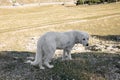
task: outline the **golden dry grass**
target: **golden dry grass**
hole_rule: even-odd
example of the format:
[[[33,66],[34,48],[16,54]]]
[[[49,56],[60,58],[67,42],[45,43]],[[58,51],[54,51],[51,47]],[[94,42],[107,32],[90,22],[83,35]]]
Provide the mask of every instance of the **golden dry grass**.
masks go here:
[[[41,2],[39,3],[44,3],[47,2],[45,3],[50,2],[58,2],[71,1],[69,0],[16,0],[17,2],[21,4],[26,4],[37,3]],[[13,4],[8,0],[0,0],[0,6],[3,5],[1,6],[6,5],[8,6],[9,4],[9,6]]]
[[[120,3],[113,3],[111,4],[86,6],[66,6],[56,5],[46,6],[34,7],[16,8],[12,8],[6,9],[0,8],[0,50],[26,50],[25,46],[27,45],[27,41],[28,41],[30,37],[37,37],[44,33],[48,31],[60,31],[77,30],[81,30],[89,32],[92,35],[120,35]]]

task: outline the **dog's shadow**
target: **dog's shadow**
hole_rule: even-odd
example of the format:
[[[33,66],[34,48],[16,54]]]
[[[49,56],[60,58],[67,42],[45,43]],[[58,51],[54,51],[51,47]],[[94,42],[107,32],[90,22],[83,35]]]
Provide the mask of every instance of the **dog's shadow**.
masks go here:
[[[47,68],[44,70],[40,70],[39,67],[35,67],[29,64],[23,63],[30,57],[34,57],[35,55],[35,53],[34,52],[30,52],[22,51],[21,52],[17,51],[1,51],[0,54],[0,79],[6,80],[7,79],[11,80],[15,79],[32,80],[66,80],[66,79],[71,80],[73,79],[78,80],[88,80],[91,76],[99,74],[102,78],[105,78],[106,73],[110,73],[110,69],[114,67],[114,65],[116,69],[118,69],[120,69],[120,63],[119,65],[120,58],[120,54],[116,54],[92,52],[88,52],[72,54],[72,60],[68,60],[62,61],[61,58],[53,59],[51,63],[52,65],[53,63],[54,67],[53,69],[49,69]],[[120,71],[118,70],[118,74]]]

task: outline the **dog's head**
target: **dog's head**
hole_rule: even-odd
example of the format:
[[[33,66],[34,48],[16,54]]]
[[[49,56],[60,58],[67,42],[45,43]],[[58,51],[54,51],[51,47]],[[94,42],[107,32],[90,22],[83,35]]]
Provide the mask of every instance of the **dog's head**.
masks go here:
[[[89,46],[89,42],[88,44],[89,40],[89,36],[86,32],[85,34],[82,34],[82,38],[81,42],[83,45],[84,46]]]
[[[78,32],[77,37],[77,43],[80,43],[84,45],[82,46],[89,46],[89,42],[88,44],[89,38],[89,34],[85,32]]]

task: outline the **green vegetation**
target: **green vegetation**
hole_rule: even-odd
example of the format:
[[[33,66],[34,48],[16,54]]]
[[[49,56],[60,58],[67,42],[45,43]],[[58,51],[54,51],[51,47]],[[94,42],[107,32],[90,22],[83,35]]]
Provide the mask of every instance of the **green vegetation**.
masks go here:
[[[85,4],[90,4],[88,5],[94,4],[107,3],[116,2],[120,1],[120,0],[77,0],[77,1],[76,5]]]
[[[4,54],[5,55],[0,55],[0,65],[1,63],[0,70],[0,79],[3,80],[8,80],[6,79],[13,80],[33,80],[105,80],[114,79],[118,80],[120,79],[119,74],[120,65],[118,63],[120,55],[118,54],[100,53],[96,52],[80,53],[79,54],[77,53],[72,55],[73,59],[74,60],[66,61],[61,61],[61,59],[60,58],[56,59],[53,60],[52,63],[55,67],[52,69],[40,70],[39,67],[34,67],[28,64],[25,64],[26,58],[30,56],[36,56],[31,52],[23,52],[11,51],[8,51],[4,52],[0,52],[0,54]],[[118,74],[118,78],[117,76],[116,74]]]

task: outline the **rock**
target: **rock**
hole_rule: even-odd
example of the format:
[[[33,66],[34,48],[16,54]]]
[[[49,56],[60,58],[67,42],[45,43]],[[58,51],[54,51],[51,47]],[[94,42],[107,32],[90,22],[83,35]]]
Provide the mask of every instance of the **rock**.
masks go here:
[[[80,44],[75,44],[75,45],[72,49],[73,54],[75,52],[82,52],[86,51],[84,46]]]
[[[120,41],[120,36],[119,36],[115,38],[118,40],[116,41]]]
[[[89,46],[88,49],[92,51],[101,51],[102,50],[100,45],[96,44],[95,45]]]
[[[108,48],[107,46],[107,50],[112,51],[113,50],[113,46],[109,46]]]
[[[14,5],[12,6],[20,6],[22,5],[17,2],[12,4]]]
[[[118,45],[117,45],[114,47],[120,49],[120,46]]]

